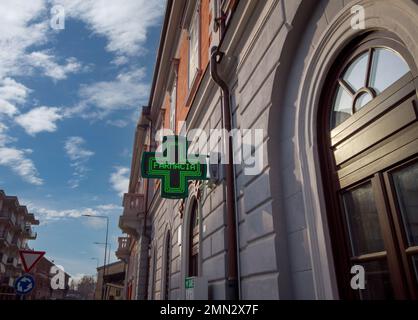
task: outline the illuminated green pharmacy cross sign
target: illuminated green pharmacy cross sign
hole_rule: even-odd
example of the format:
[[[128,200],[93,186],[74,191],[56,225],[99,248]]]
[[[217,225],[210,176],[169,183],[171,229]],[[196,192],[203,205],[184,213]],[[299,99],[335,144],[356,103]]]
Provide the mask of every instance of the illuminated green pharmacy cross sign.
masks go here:
[[[163,138],[163,153],[149,152],[144,152],[142,157],[141,170],[143,178],[148,178],[161,179],[161,198],[177,199],[188,198],[188,180],[203,180],[207,179],[207,167],[205,163],[202,163],[197,160],[192,162],[186,159],[187,155],[188,144],[185,137],[173,136]],[[195,158],[200,159],[200,157]]]

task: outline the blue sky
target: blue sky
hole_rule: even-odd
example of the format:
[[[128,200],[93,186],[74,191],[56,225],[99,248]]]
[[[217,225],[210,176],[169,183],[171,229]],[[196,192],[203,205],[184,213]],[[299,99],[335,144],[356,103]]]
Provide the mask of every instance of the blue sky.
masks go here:
[[[141,105],[147,103],[165,4],[163,0],[67,0],[60,1],[50,0],[1,0],[0,7],[3,18],[0,22],[0,188],[10,195],[16,195],[42,222],[37,228],[38,238],[29,246],[47,252],[47,257],[64,266],[65,270],[74,276],[95,273],[96,257],[103,261],[103,247],[92,242],[104,242],[105,228],[102,220],[85,218],[81,214],[106,215],[110,218],[110,240],[113,252],[121,232],[118,228],[118,218],[122,211],[120,198],[127,188],[134,130]],[[62,31],[50,28],[51,8],[59,3],[65,14],[65,27]]]

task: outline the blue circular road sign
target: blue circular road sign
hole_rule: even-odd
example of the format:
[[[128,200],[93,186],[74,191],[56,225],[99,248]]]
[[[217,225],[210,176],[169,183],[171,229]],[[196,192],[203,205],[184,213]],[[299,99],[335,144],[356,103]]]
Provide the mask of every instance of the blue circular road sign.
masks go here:
[[[29,274],[25,274],[17,279],[14,286],[17,294],[22,295],[24,295],[29,293],[33,290],[35,286],[35,282],[34,278],[30,275]]]

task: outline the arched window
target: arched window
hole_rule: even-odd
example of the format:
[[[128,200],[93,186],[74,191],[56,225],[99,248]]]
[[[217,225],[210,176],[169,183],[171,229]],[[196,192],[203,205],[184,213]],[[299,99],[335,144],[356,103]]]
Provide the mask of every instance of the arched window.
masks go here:
[[[170,282],[171,262],[171,241],[170,232],[167,232],[166,238],[165,249],[165,255],[164,259],[165,263],[164,270],[164,281],[163,296],[164,300],[168,300],[169,299],[170,287]]]
[[[374,32],[363,36],[348,46],[337,59],[325,83],[318,120],[318,142],[322,147],[322,159],[321,163],[327,206],[327,213],[334,254],[334,259],[340,294],[343,298],[374,299],[405,298],[418,298],[418,136],[417,69],[413,59],[402,42],[390,33]],[[353,275],[350,271],[353,266],[361,266],[365,272],[365,290],[353,290],[351,283]]]
[[[337,79],[338,84],[334,94],[334,98],[331,117],[331,128],[335,128],[347,119],[357,112],[410,71],[409,66],[399,53],[390,48],[376,45],[376,46],[365,45],[359,48],[356,52],[352,54],[352,59],[348,59]]]
[[[199,262],[198,264],[199,258],[199,221],[197,201],[194,199],[190,213],[189,240],[189,259],[188,276],[198,276],[199,271],[198,268]]]

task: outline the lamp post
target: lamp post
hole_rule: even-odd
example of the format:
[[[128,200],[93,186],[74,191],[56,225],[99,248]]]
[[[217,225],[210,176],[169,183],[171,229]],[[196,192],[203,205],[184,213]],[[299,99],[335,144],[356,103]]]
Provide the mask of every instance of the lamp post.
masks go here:
[[[103,272],[102,287],[101,300],[104,300],[104,292],[105,288],[104,283],[106,271],[106,267],[107,249],[108,237],[109,221],[109,217],[107,216],[97,215],[85,214],[82,216],[93,218],[97,218],[106,219],[106,230],[105,249],[104,259]]]

